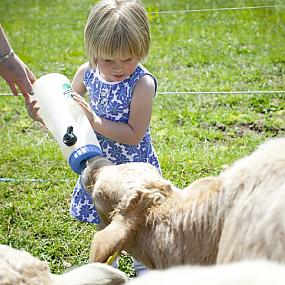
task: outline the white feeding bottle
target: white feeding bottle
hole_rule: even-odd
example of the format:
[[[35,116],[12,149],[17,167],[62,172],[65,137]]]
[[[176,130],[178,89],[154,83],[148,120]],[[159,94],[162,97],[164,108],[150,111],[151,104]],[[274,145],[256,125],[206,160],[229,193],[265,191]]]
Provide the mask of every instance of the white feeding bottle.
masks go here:
[[[78,174],[84,169],[86,161],[92,157],[98,156],[102,156],[102,152],[96,135],[89,122],[82,108],[73,100],[72,95],[73,91],[70,82],[66,76],[56,73],[53,73],[42,76],[33,83],[33,88],[35,95],[31,97],[32,100],[36,100],[39,108],[39,114],[44,123],[58,143],[65,158],[74,172]]]

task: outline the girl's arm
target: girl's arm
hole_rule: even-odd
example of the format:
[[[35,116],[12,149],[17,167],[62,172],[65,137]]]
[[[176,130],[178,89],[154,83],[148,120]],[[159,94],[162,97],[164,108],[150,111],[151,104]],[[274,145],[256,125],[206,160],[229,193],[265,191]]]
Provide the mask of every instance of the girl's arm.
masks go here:
[[[126,123],[118,122],[114,122],[110,120],[97,116],[93,113],[91,118],[90,107],[86,102],[80,98],[76,96],[74,98],[85,110],[91,124],[95,131],[103,135],[108,138],[120,143],[134,145],[138,144],[142,139],[146,132],[149,126],[151,118],[153,99],[155,91],[155,84],[152,76],[146,75],[139,80],[136,85],[134,91],[130,108],[129,121]]]
[[[79,95],[83,96],[87,91],[83,83],[84,74],[86,70],[88,67],[89,63],[87,62],[83,64],[78,68],[78,69],[74,76],[73,81],[72,79],[72,84],[73,90],[79,94]]]

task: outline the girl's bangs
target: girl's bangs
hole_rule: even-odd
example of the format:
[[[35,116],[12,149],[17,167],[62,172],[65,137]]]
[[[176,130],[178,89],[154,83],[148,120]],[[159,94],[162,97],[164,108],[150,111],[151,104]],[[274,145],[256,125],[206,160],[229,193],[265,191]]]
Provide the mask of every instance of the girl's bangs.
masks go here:
[[[102,39],[100,45],[98,42],[97,51],[97,57],[105,59],[113,60],[117,58],[125,58],[135,57],[133,56],[139,57],[140,49],[140,47],[135,45],[133,41],[126,34],[118,32],[117,32],[112,35],[106,35],[106,37]]]

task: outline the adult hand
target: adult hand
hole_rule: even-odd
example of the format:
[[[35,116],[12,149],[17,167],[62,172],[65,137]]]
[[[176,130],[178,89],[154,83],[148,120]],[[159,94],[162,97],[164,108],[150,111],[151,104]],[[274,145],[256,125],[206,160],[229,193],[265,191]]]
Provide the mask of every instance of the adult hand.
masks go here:
[[[11,56],[6,60],[0,63],[0,75],[8,84],[9,85],[12,92],[15,96],[19,96],[18,95],[17,85],[20,90],[22,94],[26,97],[30,94],[31,95],[33,95],[33,91],[32,84],[36,79],[34,75],[29,69],[21,60],[15,53],[13,56]]]
[[[32,119],[41,123],[44,125],[44,123],[38,112],[40,108],[36,106],[37,101],[35,100],[31,101],[29,96],[25,96],[25,103],[28,114]]]

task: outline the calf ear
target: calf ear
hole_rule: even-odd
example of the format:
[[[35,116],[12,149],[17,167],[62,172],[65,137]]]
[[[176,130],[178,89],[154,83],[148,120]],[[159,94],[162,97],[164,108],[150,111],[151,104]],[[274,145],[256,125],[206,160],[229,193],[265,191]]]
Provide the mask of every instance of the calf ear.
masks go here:
[[[115,253],[120,252],[125,244],[126,244],[129,238],[132,231],[132,227],[126,222],[121,219],[117,218],[117,219],[113,221],[105,228],[95,233],[91,245],[90,262],[100,262],[105,263],[108,259],[111,256]]]
[[[124,196],[114,212],[116,214],[118,214],[124,217],[131,216],[135,219],[138,220],[141,216],[145,217],[150,209],[155,206],[160,205],[165,199],[165,198],[169,196],[172,190],[171,184],[164,182],[155,182],[157,181],[147,184],[143,187],[139,189],[134,189],[128,190],[128,194]],[[142,221],[144,219],[139,219]],[[139,224],[136,225],[139,226]]]

